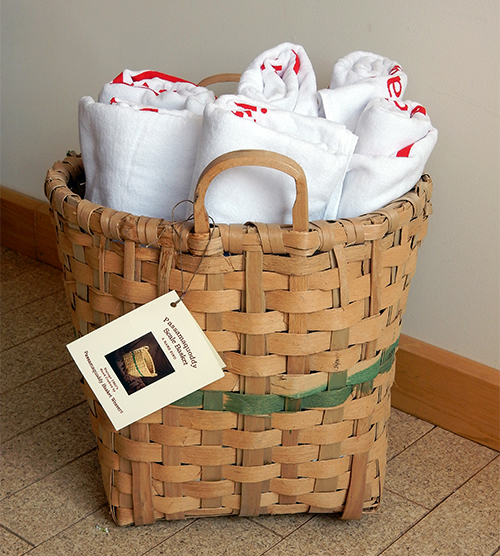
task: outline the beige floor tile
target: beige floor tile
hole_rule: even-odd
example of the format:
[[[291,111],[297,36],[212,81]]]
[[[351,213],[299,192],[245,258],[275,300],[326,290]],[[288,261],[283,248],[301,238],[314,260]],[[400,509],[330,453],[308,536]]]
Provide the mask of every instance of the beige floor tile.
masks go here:
[[[93,451],[25,489],[1,501],[0,506],[1,523],[15,533],[34,545],[40,544],[103,506],[106,502],[103,488],[96,486],[96,481],[100,481],[100,468],[96,452]]]
[[[420,522],[386,551],[382,556],[491,556],[500,546],[500,457],[497,458],[462,487],[429,514]]]
[[[235,554],[239,554],[247,556],[259,556],[282,539],[267,529],[248,519],[239,517],[219,517],[217,518],[206,518],[197,520],[148,553],[148,556],[213,556]]]
[[[435,427],[433,425],[396,409],[392,408],[388,428],[388,442],[387,459],[390,460],[430,431]]]
[[[70,322],[70,314],[64,291],[61,291],[48,296],[2,315],[2,332],[0,340],[0,350],[4,350],[20,344],[56,328],[66,323]]]
[[[284,556],[297,555],[318,556],[332,555],[339,556],[376,556],[385,548],[422,517],[425,513],[424,509],[392,493],[386,493],[380,509],[376,513],[363,515],[359,521],[343,521],[329,516],[317,515],[269,551],[265,556]]]
[[[30,556],[141,556],[165,540],[190,524],[192,520],[169,522],[157,522],[156,524],[144,527],[118,527],[111,521],[107,507],[102,508],[53,537],[30,552]]]
[[[278,535],[283,537],[288,535],[303,525],[313,517],[313,514],[298,514],[294,515],[290,514],[291,515],[261,516],[249,518]]]
[[[85,398],[79,384],[80,372],[73,361],[63,366],[12,390],[0,400],[0,416],[2,424],[0,439],[4,442],[83,402]]]
[[[422,438],[388,463],[385,487],[416,503],[420,504],[430,510],[496,457],[496,452],[452,433],[439,428],[435,428]]]
[[[0,553],[4,555],[13,556],[20,556],[24,554],[29,551],[33,546],[29,544],[15,535],[0,526]]]
[[[26,345],[22,344],[1,353],[0,379],[0,392],[4,393],[24,383],[34,379],[62,366],[72,360],[66,347],[75,337],[71,324],[65,324],[57,328],[28,341]]]
[[[0,257],[1,255],[0,264],[0,282],[6,282],[15,278],[37,267],[40,263],[34,259],[23,255],[12,250],[1,247]]]
[[[63,289],[62,271],[41,263],[35,261],[33,267],[12,279],[1,282],[1,286],[0,313],[3,314]]]
[[[2,295],[1,390],[6,393],[3,409],[15,424],[6,424],[2,415],[3,435],[12,439],[3,442],[0,455],[0,554],[44,556],[145,556],[259,555],[412,556],[500,556],[500,518],[499,497],[500,457],[497,453],[393,409],[389,425],[388,472],[381,510],[356,522],[343,522],[330,516],[318,515],[263,516],[256,518],[216,518],[158,523],[152,526],[119,528],[112,524],[104,497],[101,476],[85,401],[65,411],[69,401],[81,400],[77,374],[64,344],[73,340],[69,311],[58,271],[1,247],[0,291]]]
[[[25,488],[91,450],[95,449],[96,442],[90,426],[88,403],[82,404],[30,430],[3,444],[0,454],[0,499]],[[96,483],[101,478],[96,477]]]

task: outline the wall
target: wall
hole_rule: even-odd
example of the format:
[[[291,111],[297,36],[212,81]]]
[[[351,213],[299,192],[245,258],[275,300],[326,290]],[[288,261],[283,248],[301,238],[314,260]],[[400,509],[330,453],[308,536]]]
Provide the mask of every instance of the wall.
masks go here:
[[[403,330],[406,334],[487,365],[499,368],[499,167],[499,51],[498,47],[499,3],[495,0],[451,2],[444,0],[401,1],[397,0],[220,0],[213,2],[201,0],[3,0],[1,31],[1,184],[42,200],[42,185],[47,168],[69,149],[79,150],[77,112],[78,99],[88,94],[96,98],[101,86],[125,69],[157,69],[195,81],[218,72],[242,72],[257,54],[285,40],[303,45],[315,67],[319,88],[328,86],[334,61],[353,50],[370,50],[398,61],[410,77],[406,98],[423,103],[441,135],[427,167],[435,182],[434,211],[413,284]]]

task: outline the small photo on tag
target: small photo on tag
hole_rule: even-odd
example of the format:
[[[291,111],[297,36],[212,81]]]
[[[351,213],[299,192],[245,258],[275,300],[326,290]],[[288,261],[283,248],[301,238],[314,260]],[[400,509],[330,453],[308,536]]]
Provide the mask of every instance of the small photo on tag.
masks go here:
[[[175,372],[173,367],[151,331],[150,332],[104,356],[108,362],[125,389],[129,396],[140,390]]]

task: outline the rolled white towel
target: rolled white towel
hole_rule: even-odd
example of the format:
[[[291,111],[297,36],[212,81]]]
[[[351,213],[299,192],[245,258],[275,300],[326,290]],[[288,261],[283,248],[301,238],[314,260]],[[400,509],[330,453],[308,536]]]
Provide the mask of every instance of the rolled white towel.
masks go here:
[[[196,114],[201,115],[206,104],[215,100],[213,92],[183,79],[152,70],[133,71],[126,69],[112,81],[104,86],[99,95],[98,101],[105,104],[110,104],[113,98],[128,101],[140,105],[171,110],[181,110],[186,109]]]
[[[375,99],[369,103],[359,119],[356,134],[360,136],[345,179],[340,203],[337,213],[330,212],[326,215],[328,219],[355,217],[379,209],[412,189],[424,171],[425,165],[437,141],[438,132],[432,125],[424,107],[412,101],[393,101],[385,99]]]
[[[421,105],[412,101],[393,101],[383,98],[376,98],[369,102],[359,119],[355,133],[359,137],[355,152],[368,155],[397,156],[401,149],[405,148],[426,136],[428,132],[432,130],[432,125],[425,108]]]
[[[342,58],[334,65],[333,72],[329,88],[318,91],[319,115],[333,121],[344,124],[351,132],[355,130],[359,117],[370,100],[379,97],[395,100],[402,99],[407,85],[407,77],[399,64],[385,57],[373,53],[361,51],[355,51]]]
[[[309,220],[323,219],[326,207],[329,202],[336,208],[340,199],[343,178],[356,144],[356,137],[343,126],[326,120],[269,107],[239,95],[225,95],[205,107],[201,139],[193,176],[192,199],[197,181],[204,168],[214,159],[227,152],[243,149],[262,149],[274,151],[290,157],[303,167],[307,180],[309,197]],[[206,210],[216,223],[243,223],[247,221],[286,224],[290,224],[295,195],[295,186],[291,177],[275,169],[256,167],[239,167],[226,170],[217,176],[210,185],[205,200]]]
[[[290,111],[309,116],[318,116],[318,111],[316,95],[317,89],[315,73],[311,62],[302,46],[285,42],[260,54],[241,75],[237,91],[240,94],[260,103],[268,103],[277,108]]]
[[[86,174],[86,198],[95,203],[132,214],[163,218],[167,220],[172,220],[172,210],[177,203],[188,198],[193,170],[202,124],[202,116],[187,110],[170,110],[137,104],[115,98],[112,104],[99,103],[87,96],[79,101],[79,129],[82,158]],[[183,207],[176,216],[183,216]]]

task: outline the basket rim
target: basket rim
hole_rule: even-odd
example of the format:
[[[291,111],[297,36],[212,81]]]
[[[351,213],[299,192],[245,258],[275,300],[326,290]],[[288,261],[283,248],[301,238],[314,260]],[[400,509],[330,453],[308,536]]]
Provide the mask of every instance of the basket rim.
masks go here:
[[[231,252],[227,244],[226,236],[238,227],[240,234],[249,228],[256,228],[259,235],[280,232],[283,238],[283,245],[277,250],[281,255],[293,251],[297,254],[307,255],[312,253],[330,251],[336,244],[346,245],[361,244],[382,238],[422,215],[427,218],[432,212],[431,200],[433,185],[430,175],[425,172],[410,191],[377,210],[356,217],[339,219],[331,221],[319,220],[309,222],[309,231],[303,232],[293,231],[291,225],[274,224],[265,224],[254,222],[234,224],[215,223],[214,228],[221,237],[226,251]],[[119,211],[92,202],[83,198],[70,188],[75,184],[82,183],[85,175],[81,154],[70,151],[63,160],[57,161],[47,172],[44,189],[51,210],[89,234],[103,234],[106,238],[121,241],[133,241],[138,244],[157,247],[172,244],[172,236],[178,235],[180,244],[187,248],[188,236],[192,235],[193,222],[177,222]],[[173,232],[175,227],[175,233],[164,234],[168,228]],[[199,236],[210,234],[195,234]]]

